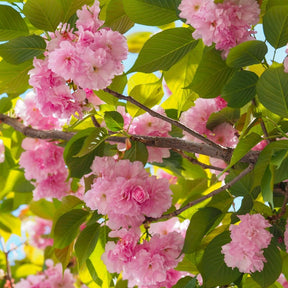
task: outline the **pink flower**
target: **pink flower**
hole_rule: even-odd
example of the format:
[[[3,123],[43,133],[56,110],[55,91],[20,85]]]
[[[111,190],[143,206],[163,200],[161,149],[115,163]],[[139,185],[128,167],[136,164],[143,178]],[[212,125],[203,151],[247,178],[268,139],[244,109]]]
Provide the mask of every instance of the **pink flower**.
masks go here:
[[[81,28],[84,30],[89,30],[87,31],[95,32],[103,25],[104,21],[98,19],[98,16],[100,12],[99,4],[100,3],[96,0],[92,6],[91,7],[86,5],[83,6],[81,10],[77,10],[76,15],[77,13],[78,19],[76,22],[76,26],[78,29]]]
[[[208,137],[209,139],[214,141],[214,142],[226,147],[230,147],[232,148],[236,147],[237,143],[238,143],[237,130],[230,124],[226,122],[215,127],[212,132],[212,133],[207,134],[209,135]]]
[[[277,281],[279,283],[284,287],[282,288],[288,288],[288,282],[283,273],[281,273]]]
[[[149,175],[144,168],[142,163],[137,161],[131,162],[128,160],[121,160],[117,161],[111,157],[96,157],[91,166],[92,172],[98,176],[91,185],[91,189],[86,192],[84,196],[84,200],[87,206],[93,210],[97,210],[102,214],[107,214],[109,219],[108,224],[110,228],[117,229],[121,227],[125,228],[139,226],[145,220],[145,216],[152,217],[158,217],[171,206],[171,192],[169,188],[169,182],[165,179],[158,179],[154,176],[149,177]]]
[[[133,134],[151,136],[169,137],[169,133],[171,130],[171,124],[168,123],[160,119],[153,117],[148,112],[135,118],[134,118],[129,130],[129,133]],[[148,162],[163,162],[163,158],[167,158],[171,155],[168,148],[163,148],[147,147],[148,152],[149,154],[148,158]],[[165,114],[164,109],[159,106],[153,109],[157,112],[163,115]]]
[[[43,250],[48,246],[52,246],[53,244],[53,240],[54,239],[46,237],[50,234],[52,226],[52,221],[36,217],[34,222],[29,221],[29,223],[25,224],[26,231],[29,235],[30,238],[29,241],[31,245]]]
[[[66,123],[65,119],[60,119],[52,115],[44,116],[39,109],[36,103],[36,94],[32,91],[27,93],[24,99],[19,99],[15,106],[15,114],[23,120],[23,124],[27,126],[31,126],[36,129],[46,130],[59,129]]]
[[[238,216],[241,221],[239,225],[230,225],[231,237],[232,241],[226,245],[222,246],[222,254],[224,254],[224,260],[227,266],[233,268],[237,267],[241,273],[252,273],[256,271],[262,271],[264,266],[264,262],[267,262],[263,254],[263,250],[269,246],[272,236],[272,234],[265,229],[271,226],[267,220],[263,216],[259,214],[247,214]]]
[[[288,219],[287,221],[284,234],[284,243],[286,247],[286,251],[288,254]]]
[[[196,39],[202,38],[204,45],[211,46],[213,42],[216,44],[216,49],[227,51],[231,48],[247,40],[252,40],[251,34],[256,33],[251,30],[252,25],[256,25],[259,21],[260,9],[256,0],[227,0],[222,3],[215,4],[213,0],[182,0],[179,9],[181,11],[180,16],[186,19],[186,23],[196,28],[192,35]]]
[[[5,160],[5,148],[4,143],[2,139],[0,139],[0,163],[3,163]]]
[[[68,288],[74,288],[75,281],[71,272],[67,269],[63,272],[61,263],[59,263],[54,266],[53,260],[48,259],[45,263],[47,267],[47,269],[40,273],[36,275],[29,275],[26,279],[22,279],[17,283],[15,284],[15,288],[53,288],[57,287]]]

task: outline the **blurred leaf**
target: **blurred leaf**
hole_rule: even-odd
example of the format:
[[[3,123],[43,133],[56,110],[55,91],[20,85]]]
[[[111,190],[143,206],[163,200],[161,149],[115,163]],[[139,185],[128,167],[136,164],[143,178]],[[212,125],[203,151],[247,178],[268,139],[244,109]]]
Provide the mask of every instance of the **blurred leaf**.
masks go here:
[[[288,28],[287,30],[288,22],[288,6],[274,6],[269,9],[265,14],[263,18],[263,28],[265,36],[268,42],[276,49],[277,49],[286,45],[288,41]]]
[[[28,81],[29,79],[28,71],[32,69],[33,68],[32,61],[27,61],[19,65],[13,65],[8,63],[3,60],[0,63],[0,94],[4,93],[19,94],[20,94],[26,91],[29,87]]]
[[[256,87],[258,96],[259,96],[259,100],[267,109],[276,114],[284,117],[288,117],[288,73],[284,73],[283,67],[279,67],[277,68],[271,68],[265,71],[260,77]]]
[[[0,45],[0,56],[2,56],[5,61],[11,64],[17,65],[31,59],[44,53],[46,47],[46,43],[42,37],[35,35],[28,36],[23,36],[10,40],[10,41]]]
[[[200,246],[201,242],[202,239],[215,223],[219,217],[222,213],[220,210],[212,207],[206,207],[197,211],[192,217],[186,233],[185,241],[184,246],[182,250],[182,253],[188,253],[188,254],[193,252]]]
[[[0,113],[4,113],[8,111],[12,108],[12,104],[11,99],[7,97],[4,97],[0,99]]]
[[[154,35],[147,40],[140,52],[137,59],[132,67],[127,73],[135,72],[137,71],[141,72],[150,73],[155,71],[162,70],[166,71],[175,64],[182,58],[191,50],[196,47],[198,41],[192,38],[191,30],[187,28],[174,28],[165,30]]]
[[[227,84],[223,88],[221,96],[228,102],[227,105],[228,107],[237,108],[241,108],[249,102],[255,97],[256,93],[256,85],[258,80],[258,76],[253,72],[242,70],[243,71],[236,72]]]
[[[152,33],[153,32],[140,31],[139,32],[135,32],[126,36],[127,39],[128,49],[130,53],[139,53],[146,41],[151,37]]]
[[[231,49],[227,57],[226,62],[229,67],[238,68],[239,68],[252,65],[261,63],[265,56],[268,50],[268,49],[265,43],[261,41],[257,40],[250,40],[252,41],[247,41],[239,44]]]
[[[56,257],[60,262],[62,264],[63,270],[64,271],[68,265],[71,259],[73,252],[74,244],[72,241],[72,243],[65,247],[61,249],[57,248],[54,249],[54,252]]]
[[[106,111],[104,115],[104,118],[107,128],[112,131],[115,132],[122,130],[124,125],[124,120],[122,116],[119,112],[115,111]]]
[[[198,93],[201,98],[212,98],[216,97],[220,95],[223,87],[229,81],[233,74],[235,70],[227,66],[225,62],[221,56],[221,52],[216,50],[212,47],[204,48],[203,56],[192,82],[187,88],[191,89]]]
[[[160,80],[155,81],[157,82],[152,83],[136,85],[131,91],[129,95],[130,96],[145,106],[149,108],[151,108],[158,104],[161,100],[164,94],[164,93],[162,89],[162,81]],[[140,108],[132,103],[128,102],[126,106],[128,112],[132,117],[136,117],[146,112]]]
[[[0,5],[0,41],[6,41],[20,36],[24,36],[28,34],[29,33],[28,28],[25,22],[21,16],[19,12],[18,12],[10,6],[6,5]]]
[[[168,88],[172,94],[168,98],[161,106],[165,109],[177,109],[178,117],[180,116],[181,111],[185,111],[191,107],[194,103],[198,96],[197,94],[190,89],[183,89],[191,83],[198,67],[203,51],[203,43],[199,42],[195,48],[189,52],[179,61],[174,65],[167,71],[163,73]]]
[[[77,256],[79,263],[80,268],[86,261],[94,250],[96,246],[98,240],[99,230],[100,225],[98,223],[94,223],[84,228],[84,230],[80,232],[79,236],[75,244],[75,252]]]
[[[167,24],[176,20],[177,20],[177,9],[178,5],[177,1],[173,0],[165,0],[167,1],[159,0],[124,0],[123,2],[125,11],[130,19],[136,23],[146,25],[157,26]]]
[[[54,216],[56,209],[53,203],[52,202],[45,199],[41,199],[37,201],[31,201],[30,205],[29,203],[29,208],[33,214],[37,215],[37,216],[45,219],[52,220]]]
[[[75,238],[77,236],[80,225],[84,222],[89,214],[90,213],[81,209],[74,209],[60,216],[55,225],[54,232],[54,244],[55,248],[63,249],[64,248],[70,244]]]
[[[118,31],[123,34],[124,33],[134,26],[134,22],[130,20],[130,19],[126,14],[123,5],[123,1],[126,1],[124,0],[111,0],[108,5],[107,8],[106,13],[105,26],[109,26],[113,31]]]
[[[269,164],[266,168],[266,169],[262,178],[261,184],[261,188],[263,199],[265,202],[269,202],[270,203],[272,208],[274,208],[273,197],[273,192],[274,180],[273,169],[271,172],[270,166]],[[272,167],[271,167],[272,169],[274,168]]]
[[[24,6],[23,11],[25,15],[34,26],[41,29],[54,32],[60,23],[66,23],[73,14],[85,4],[90,4],[94,1],[90,0],[48,0],[50,1],[42,0],[27,0]]]

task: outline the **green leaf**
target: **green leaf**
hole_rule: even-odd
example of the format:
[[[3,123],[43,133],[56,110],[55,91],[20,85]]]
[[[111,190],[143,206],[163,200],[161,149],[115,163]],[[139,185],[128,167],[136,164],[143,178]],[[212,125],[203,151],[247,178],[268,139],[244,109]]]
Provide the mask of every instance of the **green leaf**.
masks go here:
[[[65,162],[69,169],[70,173],[70,177],[80,178],[84,175],[89,173],[91,171],[90,167],[96,155],[103,156],[103,152],[104,148],[102,143],[95,149],[93,151],[82,157],[73,157],[80,151],[83,146],[85,139],[96,129],[92,127],[86,129],[79,132],[70,139],[65,147],[64,152],[64,158]]]
[[[38,201],[31,201],[30,205],[29,203],[29,208],[33,214],[34,214],[42,218],[52,220],[56,209],[55,208],[54,204],[52,202],[45,199],[41,199]]]
[[[273,197],[273,189],[274,179],[273,174],[270,168],[270,165],[268,165],[264,173],[261,183],[261,187],[263,199],[265,202],[269,202],[271,204],[272,208],[274,208]]]
[[[125,75],[119,75],[121,76],[116,76],[113,80],[111,85],[107,88],[109,88],[114,91],[120,93],[122,93],[127,83],[127,76]],[[106,103],[115,106],[117,106],[118,100],[116,97],[108,93],[101,90],[97,91],[96,90],[96,95],[102,100]]]
[[[138,161],[142,162],[144,166],[147,162],[148,156],[148,152],[145,144],[142,143],[137,141],[131,141],[132,146],[131,147],[130,149],[126,150],[124,155],[123,159],[129,159],[131,162]]]
[[[131,19],[127,16],[123,6],[123,0],[111,0],[108,5],[106,12],[105,26],[109,26],[113,31],[118,31],[123,34],[124,33],[134,26],[134,22],[130,20]]]
[[[161,100],[164,94],[162,87],[162,81],[161,79],[153,83],[150,83],[137,85],[132,89],[129,96],[136,100],[145,106],[149,108],[151,108],[158,104]],[[128,102],[126,106],[128,112],[132,117],[136,117],[146,112],[140,108],[132,103]]]
[[[197,286],[196,287],[197,282],[196,278],[193,278],[189,276],[187,276],[185,277],[180,279],[172,288],[196,288]]]
[[[251,40],[253,41],[248,41],[241,43],[230,50],[226,60],[226,62],[229,67],[238,68],[261,63],[265,56],[268,50],[268,49],[265,43],[261,41],[257,40]]]
[[[54,232],[54,247],[61,249],[64,248],[70,244],[75,238],[77,236],[80,225],[84,222],[89,214],[90,213],[81,209],[74,209],[60,216],[55,225]]]
[[[29,88],[29,84],[28,83],[29,77],[28,72],[33,68],[32,61],[27,61],[19,65],[12,65],[2,60],[0,63],[0,94],[5,93],[18,94],[18,95],[24,92]]]
[[[73,241],[72,243],[65,247],[61,249],[55,248],[54,251],[56,257],[60,262],[62,265],[63,271],[65,270],[69,263],[71,259],[73,251],[74,245]]]
[[[85,4],[90,4],[93,2],[90,0],[48,0],[50,1],[42,0],[28,0],[25,4],[23,10],[25,15],[34,26],[40,29],[51,31],[55,31],[60,22],[66,23],[73,14]]]
[[[119,112],[115,111],[106,111],[104,115],[104,118],[107,128],[112,131],[115,132],[119,131],[123,129],[124,121],[123,117],[122,116]]]
[[[265,14],[263,18],[263,28],[265,36],[268,42],[276,49],[277,49],[286,45],[288,41],[288,6],[274,6],[269,9]]]
[[[183,250],[182,248],[182,253],[191,253],[195,251],[200,245],[202,239],[215,223],[219,217],[222,213],[220,210],[212,207],[205,207],[196,212],[192,217],[186,233],[186,235]]]
[[[212,130],[218,126],[219,125],[226,122],[229,123],[235,123],[240,117],[240,113],[239,109],[234,109],[227,107],[224,108],[218,112],[212,113],[209,117],[208,122],[207,120],[206,127],[211,130]]]
[[[140,52],[138,57],[132,67],[127,73],[136,72],[136,71],[148,73],[160,70],[168,71],[167,70],[179,61],[191,50],[196,47],[198,41],[192,38],[191,30],[187,28],[179,27],[181,28],[174,28],[165,30],[156,34],[147,40]]]
[[[188,86],[192,81],[198,67],[203,51],[203,43],[199,41],[196,47],[185,55],[183,58],[174,65],[167,71],[163,73],[165,81],[168,87],[172,94],[168,98],[161,106],[165,109],[177,109],[178,117],[180,116],[181,111],[185,111],[189,109],[193,105],[195,100],[197,99],[198,95],[190,89],[182,89]],[[177,77],[174,76],[177,75]]]
[[[230,167],[231,167],[244,157],[255,145],[261,141],[261,136],[253,132],[244,137],[241,138],[233,152],[229,166]]]
[[[241,108],[249,102],[255,97],[256,93],[256,85],[259,78],[255,73],[249,71],[241,70],[243,71],[236,72],[228,83],[224,87],[222,91],[221,96],[228,102],[227,105],[233,108]]]
[[[241,275],[238,269],[234,269],[227,267],[224,261],[224,256],[221,252],[222,246],[230,242],[231,240],[229,231],[225,231],[225,232],[217,236],[210,242],[205,251],[202,260],[200,267],[200,271],[203,278],[204,287],[208,288],[212,288],[218,286],[227,285],[238,279]]]
[[[35,35],[28,36],[23,36],[13,39],[6,43],[0,45],[0,54],[6,62],[17,65],[31,59],[44,53],[46,47],[46,43],[42,37]]]
[[[28,28],[25,22],[21,16],[20,13],[15,10],[10,6],[2,5],[0,5],[0,41],[6,41],[20,36],[24,36],[28,34],[29,33]]]
[[[72,157],[82,157],[90,153],[94,150],[109,137],[108,133],[106,129],[102,127],[96,127],[89,135],[85,140],[81,149],[77,154]]]
[[[280,116],[288,117],[288,73],[284,73],[283,67],[276,68],[271,68],[265,71],[260,77],[256,87],[258,96],[259,96],[259,101],[270,111]]]
[[[78,238],[75,244],[75,250],[79,263],[79,267],[81,267],[86,261],[94,250],[96,246],[98,239],[99,233],[99,229],[100,225],[98,223],[94,223],[84,228],[84,230],[80,233]]]
[[[198,93],[201,98],[212,98],[216,97],[220,95],[223,87],[230,79],[234,73],[234,69],[227,66],[225,61],[221,58],[221,52],[216,50],[212,47],[205,49],[203,54],[202,59],[197,70],[194,78],[191,84],[187,87],[193,90]]]
[[[177,14],[177,9],[178,5],[177,1],[173,0],[164,0],[166,1],[160,0],[124,0],[123,2],[125,11],[130,19],[136,23],[145,25],[158,26],[170,23],[178,19]]]
[[[11,99],[7,97],[4,97],[0,99],[0,113],[4,113],[8,111],[12,108],[12,104]]]
[[[264,263],[264,267],[262,271],[260,272],[256,272],[251,274],[252,278],[263,288],[267,287],[275,282],[278,278],[282,270],[282,259],[278,247],[274,244],[273,239],[272,241],[268,248],[264,249],[264,256],[267,261],[268,262]]]

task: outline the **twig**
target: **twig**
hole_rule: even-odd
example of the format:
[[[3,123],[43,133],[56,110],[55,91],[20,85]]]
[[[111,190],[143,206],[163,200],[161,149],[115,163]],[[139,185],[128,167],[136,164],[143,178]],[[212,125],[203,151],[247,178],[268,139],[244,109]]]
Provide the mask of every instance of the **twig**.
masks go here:
[[[184,158],[188,160],[188,161],[192,163],[200,166],[205,169],[212,169],[218,171],[222,171],[225,169],[211,165],[206,164],[201,162],[198,160],[194,158],[190,157],[183,152],[183,151],[176,149],[171,149],[174,151],[179,154]]]
[[[56,139],[67,140],[71,139],[74,134],[74,133],[65,132],[61,131],[53,130],[46,130],[48,131],[34,129],[26,126],[24,125],[15,118],[13,118],[3,114],[0,114],[0,121],[12,127],[26,136],[33,138],[46,139]]]
[[[228,183],[221,187],[213,191],[212,192],[197,199],[188,203],[188,204],[173,212],[168,214],[164,214],[161,216],[157,218],[146,217],[146,221],[145,219],[144,223],[148,223],[155,222],[161,220],[166,220],[176,216],[195,205],[204,201],[205,200],[210,198],[229,188],[246,175],[253,170],[254,165],[253,164],[249,164],[249,166],[244,170],[241,173]]]
[[[130,96],[125,96],[108,88],[106,88],[102,90],[108,93],[121,100],[125,100],[131,103],[147,112],[152,116],[156,118],[160,119],[173,125],[179,128],[205,143],[219,151],[223,148],[216,144],[214,142],[203,136],[177,121],[165,116],[150,109],[136,100]]]
[[[11,251],[7,251],[5,243],[3,238],[0,235],[0,241],[4,255],[5,255],[6,269],[7,271],[6,278],[10,284],[10,287],[13,288],[14,286],[14,285],[11,272],[11,268],[9,262],[8,256],[10,252]]]
[[[97,127],[101,127],[94,115],[92,115],[91,118],[92,121],[94,126]]]

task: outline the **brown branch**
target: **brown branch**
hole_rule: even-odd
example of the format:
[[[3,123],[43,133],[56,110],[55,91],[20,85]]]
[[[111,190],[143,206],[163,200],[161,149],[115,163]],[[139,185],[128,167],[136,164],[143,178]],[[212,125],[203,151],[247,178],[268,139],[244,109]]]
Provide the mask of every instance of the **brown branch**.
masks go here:
[[[2,114],[0,114],[0,121],[12,127],[16,130],[20,132],[24,135],[28,137],[34,138],[45,139],[59,139],[69,141],[67,140],[71,139],[74,134],[75,133],[63,132],[64,131],[50,130],[45,131],[43,130],[39,130],[23,125],[18,119],[10,117],[6,115]]]
[[[147,136],[137,135],[132,135],[131,138],[132,140],[139,141],[143,143],[148,146],[154,147],[175,149],[188,152],[201,154],[204,155],[224,160],[225,162],[229,163],[233,150],[228,148],[220,147],[220,146],[216,148],[204,143],[196,143],[184,140],[180,138],[166,137]],[[53,139],[69,141],[76,133],[53,130],[39,130],[28,127],[22,124],[18,119],[10,117],[4,114],[0,114],[0,121],[12,127],[23,134],[28,137],[34,138],[45,139]],[[241,161],[251,163],[255,163],[257,160],[260,151],[251,151],[243,157]],[[109,141],[121,143],[125,143],[126,137],[110,137]]]
[[[136,100],[130,96],[125,96],[108,88],[106,88],[102,90],[108,93],[121,100],[124,100],[133,104],[138,107],[147,112],[152,116],[162,120],[169,123],[174,126],[179,128],[205,143],[210,146],[217,150],[221,151],[223,148],[207,138],[199,134],[198,133],[179,122],[150,109]]]
[[[173,212],[168,214],[164,214],[161,216],[157,218],[146,217],[146,219],[143,223],[148,223],[155,222],[161,220],[166,220],[171,218],[177,216],[186,210],[197,204],[202,202],[214,196],[227,189],[228,189],[238,181],[246,175],[253,170],[254,165],[253,164],[249,164],[249,166],[244,170],[241,173],[228,183],[221,187],[215,190],[210,193],[190,202],[186,205],[177,210],[173,211]]]
[[[91,118],[92,121],[94,126],[97,127],[101,127],[94,115],[92,115]]]

